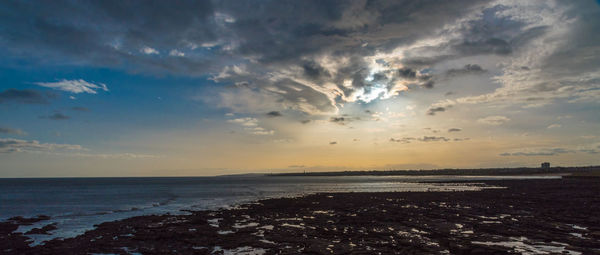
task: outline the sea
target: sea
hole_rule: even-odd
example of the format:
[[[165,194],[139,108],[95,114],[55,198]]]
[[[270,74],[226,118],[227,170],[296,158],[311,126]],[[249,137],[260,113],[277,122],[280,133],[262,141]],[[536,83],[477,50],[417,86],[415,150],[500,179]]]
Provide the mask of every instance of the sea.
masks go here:
[[[15,216],[31,217],[39,215],[47,215],[51,218],[28,226],[22,226],[16,231],[24,233],[29,230],[56,223],[57,228],[48,235],[27,235],[34,240],[33,246],[54,238],[65,238],[77,236],[103,222],[119,220],[135,216],[159,214],[185,214],[192,210],[211,210],[234,207],[241,204],[269,198],[294,197],[317,193],[330,192],[380,192],[401,191],[405,192],[424,191],[475,191],[484,188],[502,188],[485,186],[481,183],[466,183],[461,181],[476,181],[504,179],[561,178],[556,176],[331,176],[327,177],[245,175],[239,176],[195,177],[89,178],[0,178],[0,222]]]

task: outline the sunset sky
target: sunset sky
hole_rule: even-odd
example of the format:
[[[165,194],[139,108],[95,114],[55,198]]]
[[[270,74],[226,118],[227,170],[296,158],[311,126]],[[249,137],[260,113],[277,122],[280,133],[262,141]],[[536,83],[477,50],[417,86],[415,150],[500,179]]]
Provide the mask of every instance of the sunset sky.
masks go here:
[[[415,169],[537,166],[544,161],[563,166],[600,164],[600,8],[599,1],[316,1],[0,1],[0,177],[119,176],[198,176],[242,173],[390,169]]]

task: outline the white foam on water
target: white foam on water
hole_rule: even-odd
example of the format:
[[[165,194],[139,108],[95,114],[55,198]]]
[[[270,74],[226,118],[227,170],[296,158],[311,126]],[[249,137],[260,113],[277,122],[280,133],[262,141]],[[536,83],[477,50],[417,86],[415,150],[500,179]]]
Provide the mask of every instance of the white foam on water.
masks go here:
[[[250,222],[246,224],[241,224],[237,223],[233,225],[233,227],[238,229],[243,228],[251,227],[255,227],[259,225],[259,223],[254,222]]]
[[[213,218],[215,219],[210,219],[206,221],[208,222],[210,226],[217,228],[220,226],[219,223],[220,220],[222,220],[222,218]]]
[[[580,233],[569,233],[569,234],[579,238],[583,238],[583,235]]]
[[[277,244],[275,242],[268,240],[264,239],[262,239],[258,241],[269,244]]]
[[[481,221],[481,223],[486,224],[500,224],[503,222],[499,221]]]
[[[580,226],[574,224],[570,224],[570,225],[573,229],[582,230],[586,230],[589,228]]]
[[[269,230],[273,230],[274,228],[274,226],[272,225],[265,225],[258,228]]]
[[[516,252],[523,254],[567,254],[578,255],[582,254],[581,252],[573,251],[565,248],[569,245],[564,243],[552,242],[553,245],[541,244],[527,244],[532,242],[525,237],[521,237],[517,238],[514,237],[509,239],[512,241],[507,241],[493,242],[489,241],[485,242],[476,241],[472,241],[473,244],[476,244],[490,246],[501,246],[511,248]]]
[[[301,225],[293,224],[284,223],[280,226],[285,227],[291,227],[296,228],[305,229],[305,227]]]
[[[329,216],[333,216],[334,215],[334,211],[330,210],[316,210],[311,213],[316,214],[324,214]]]
[[[233,249],[224,249],[219,246],[215,246],[212,252],[214,254],[220,252],[224,255],[261,255],[265,254],[267,250],[262,248],[257,248],[248,246],[240,247]]]
[[[294,217],[296,218],[281,218],[275,220],[277,221],[301,221],[304,219],[300,218]]]
[[[220,230],[222,231],[218,231],[216,232],[220,235],[225,235],[235,233],[234,231],[228,230]]]

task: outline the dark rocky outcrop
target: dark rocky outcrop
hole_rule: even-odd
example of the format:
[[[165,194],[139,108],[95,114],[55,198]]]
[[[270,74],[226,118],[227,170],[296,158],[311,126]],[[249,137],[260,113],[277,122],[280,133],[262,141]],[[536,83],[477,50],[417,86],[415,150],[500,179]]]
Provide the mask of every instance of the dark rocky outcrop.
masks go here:
[[[15,222],[0,222],[0,254],[78,254],[101,253],[128,254],[134,252],[145,254],[222,254],[224,250],[247,249],[260,249],[267,254],[516,254],[523,252],[510,246],[520,245],[522,249],[554,248],[556,253],[575,252],[586,254],[600,254],[600,195],[600,178],[578,179],[486,181],[487,184],[506,188],[464,192],[345,193],[317,194],[299,198],[269,199],[227,210],[207,211],[194,211],[187,215],[156,215],[135,217],[119,221],[102,223],[94,229],[74,238],[52,240],[35,247],[27,247],[27,239],[15,232]]]

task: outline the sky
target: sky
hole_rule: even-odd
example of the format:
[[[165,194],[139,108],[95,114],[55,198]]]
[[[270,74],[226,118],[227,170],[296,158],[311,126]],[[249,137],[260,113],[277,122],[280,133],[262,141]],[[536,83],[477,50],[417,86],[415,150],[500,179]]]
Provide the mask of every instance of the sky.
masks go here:
[[[0,177],[171,176],[205,176],[230,174],[317,171],[511,167],[537,167],[544,160],[560,166],[600,165],[600,5],[598,1],[509,0],[403,1],[232,1],[0,1]]]

